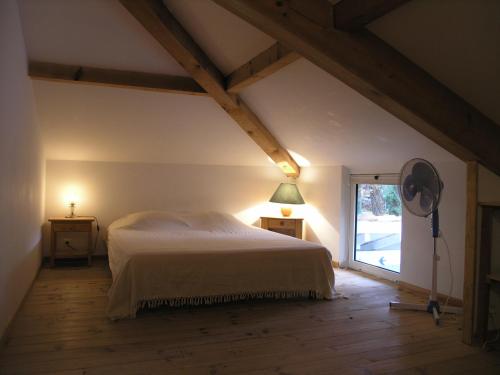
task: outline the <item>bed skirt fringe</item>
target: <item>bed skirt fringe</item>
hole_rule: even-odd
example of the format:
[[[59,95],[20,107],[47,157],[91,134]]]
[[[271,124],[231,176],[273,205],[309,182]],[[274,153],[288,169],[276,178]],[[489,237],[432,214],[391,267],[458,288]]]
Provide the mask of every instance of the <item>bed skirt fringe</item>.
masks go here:
[[[161,297],[148,298],[140,301],[137,307],[138,309],[159,307],[165,305],[172,307],[179,307],[189,305],[193,306],[225,303],[245,300],[258,299],[294,299],[299,298],[324,299],[324,297],[321,293],[314,291],[282,291],[280,292],[268,292],[246,293],[227,295],[208,296],[198,297],[159,298]]]

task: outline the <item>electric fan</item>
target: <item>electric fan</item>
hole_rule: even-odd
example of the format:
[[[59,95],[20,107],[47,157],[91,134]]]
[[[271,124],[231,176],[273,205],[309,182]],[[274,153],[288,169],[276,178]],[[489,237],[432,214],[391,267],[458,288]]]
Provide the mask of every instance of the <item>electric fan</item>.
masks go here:
[[[440,307],[437,296],[437,263],[439,259],[437,252],[436,243],[439,236],[439,217],[438,208],[443,188],[443,184],[437,171],[432,164],[423,159],[415,158],[405,163],[401,170],[399,185],[399,191],[401,199],[406,209],[411,213],[417,216],[424,217],[432,216],[433,257],[432,266],[432,285],[431,292],[428,304],[411,304],[399,302],[390,302],[390,308],[411,310],[426,311],[433,314],[433,318],[436,324],[439,324],[439,314],[442,312],[461,313],[461,309],[456,307],[446,306],[444,308]]]

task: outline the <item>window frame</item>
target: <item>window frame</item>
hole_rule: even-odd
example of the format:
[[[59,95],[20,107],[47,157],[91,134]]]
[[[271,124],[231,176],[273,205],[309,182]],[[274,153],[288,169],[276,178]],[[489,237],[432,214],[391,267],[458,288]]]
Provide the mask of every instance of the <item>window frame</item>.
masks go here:
[[[397,185],[399,185],[399,174],[368,174],[358,175],[354,174],[350,176],[351,195],[349,213],[349,239],[348,244],[349,248],[348,257],[348,266],[349,268],[377,276],[386,279],[396,281],[401,279],[401,266],[399,273],[363,262],[354,259],[355,253],[356,218],[357,194],[357,184],[364,184]],[[404,222],[404,215],[402,215],[401,226],[401,236],[400,265],[402,264],[404,255],[403,250]]]

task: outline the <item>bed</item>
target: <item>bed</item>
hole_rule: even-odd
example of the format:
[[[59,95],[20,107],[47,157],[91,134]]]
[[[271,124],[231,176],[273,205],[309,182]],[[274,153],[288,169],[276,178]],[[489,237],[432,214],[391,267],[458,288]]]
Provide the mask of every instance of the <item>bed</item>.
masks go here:
[[[230,215],[214,212],[193,214],[149,211],[128,215],[112,223],[108,229],[108,256],[113,279],[109,294],[108,315],[110,319],[133,318],[140,308],[164,305],[174,306],[208,304],[256,298],[290,298],[305,297],[319,299],[332,299],[334,287],[334,275],[329,251],[320,245],[246,225]]]

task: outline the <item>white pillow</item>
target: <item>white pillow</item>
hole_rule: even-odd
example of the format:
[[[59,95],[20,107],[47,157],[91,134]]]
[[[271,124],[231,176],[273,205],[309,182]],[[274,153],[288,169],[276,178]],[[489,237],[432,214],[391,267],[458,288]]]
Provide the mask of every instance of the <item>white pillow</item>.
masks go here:
[[[174,229],[172,230],[188,229],[189,227],[188,223],[183,220],[177,215],[171,212],[159,211],[145,211],[128,215],[124,223],[120,227],[124,229],[141,230],[145,231],[150,230],[167,230]]]
[[[188,223],[191,228],[195,230],[200,230],[218,232],[236,232],[249,229],[248,226],[230,214],[217,212],[204,212],[202,213],[196,213],[184,214],[181,216],[184,221]]]

